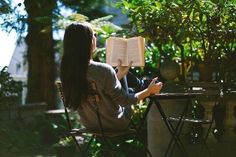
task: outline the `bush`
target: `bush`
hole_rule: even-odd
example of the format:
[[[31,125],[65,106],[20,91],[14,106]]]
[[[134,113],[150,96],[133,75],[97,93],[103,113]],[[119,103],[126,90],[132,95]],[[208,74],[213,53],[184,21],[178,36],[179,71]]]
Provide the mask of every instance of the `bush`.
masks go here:
[[[10,106],[17,105],[19,102],[20,104],[21,96],[22,86],[22,82],[13,80],[13,79],[7,71],[7,67],[4,67],[0,72],[0,109],[9,109],[12,107]]]

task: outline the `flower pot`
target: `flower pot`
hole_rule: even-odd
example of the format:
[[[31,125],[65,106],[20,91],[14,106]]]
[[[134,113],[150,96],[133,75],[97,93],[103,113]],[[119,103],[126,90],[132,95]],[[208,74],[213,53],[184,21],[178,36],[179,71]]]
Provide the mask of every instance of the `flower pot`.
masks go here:
[[[212,70],[211,66],[204,63],[200,63],[199,65],[198,63],[199,76],[199,80],[201,81],[208,82],[212,81],[212,74],[213,70]]]

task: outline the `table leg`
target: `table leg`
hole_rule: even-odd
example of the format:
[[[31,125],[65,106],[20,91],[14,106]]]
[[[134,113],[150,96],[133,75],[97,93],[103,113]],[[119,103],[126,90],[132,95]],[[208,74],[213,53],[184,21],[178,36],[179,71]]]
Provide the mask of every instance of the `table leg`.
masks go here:
[[[172,151],[174,148],[174,147],[176,143],[178,148],[185,156],[189,156],[188,155],[183,145],[183,144],[179,138],[179,134],[178,132],[180,124],[182,124],[182,120],[184,115],[187,113],[188,105],[187,103],[182,113],[181,112],[181,116],[179,122],[178,121],[177,125],[175,129],[172,124],[167,120],[167,117],[160,104],[159,101],[155,100],[156,107],[157,107],[162,117],[164,122],[168,129],[171,134],[171,138],[172,137],[165,154],[165,157],[167,156],[170,151],[170,156],[172,155]],[[174,141],[174,146],[173,144]]]
[[[188,99],[184,109],[182,113],[181,114],[180,119],[177,124],[176,128],[175,128],[177,136],[176,134],[176,136],[179,137],[180,135],[184,124],[183,119],[186,115],[190,104],[191,104],[191,100],[189,99]],[[172,152],[171,150],[170,156],[171,156],[175,147],[176,143],[175,142],[173,145]],[[172,138],[169,144],[170,145],[172,145],[173,141],[174,143],[173,137]]]

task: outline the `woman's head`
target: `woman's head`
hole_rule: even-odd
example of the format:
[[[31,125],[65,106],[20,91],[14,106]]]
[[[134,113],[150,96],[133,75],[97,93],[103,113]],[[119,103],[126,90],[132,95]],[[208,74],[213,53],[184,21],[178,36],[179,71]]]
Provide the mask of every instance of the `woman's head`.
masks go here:
[[[94,34],[92,29],[90,25],[89,24],[73,23],[66,28],[64,36],[64,55],[73,55],[73,57],[75,60],[77,56],[78,57],[84,60],[89,61],[91,57],[91,53],[94,49],[94,46],[96,43],[94,39]]]
[[[64,52],[62,57],[61,66],[61,80],[62,82],[66,105],[70,107],[77,108],[84,96],[86,96],[88,87],[87,74],[88,65],[91,58],[92,53],[96,46],[96,40],[92,29],[89,24],[73,23],[66,28],[64,36],[63,44]]]

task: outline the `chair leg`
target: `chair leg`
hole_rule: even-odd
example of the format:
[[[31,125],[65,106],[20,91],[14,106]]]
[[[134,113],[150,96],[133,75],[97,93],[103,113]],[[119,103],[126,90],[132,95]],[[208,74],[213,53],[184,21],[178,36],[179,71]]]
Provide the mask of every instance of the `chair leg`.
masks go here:
[[[82,148],[80,144],[74,135],[71,135],[76,145],[77,151],[79,152],[82,157],[90,157],[89,153],[89,149],[93,140],[96,138],[94,137],[96,136],[92,135],[88,142],[85,146],[85,148]]]
[[[71,135],[76,145],[76,147],[78,151],[81,155],[83,157],[87,157],[87,156],[83,151],[75,136]]]

